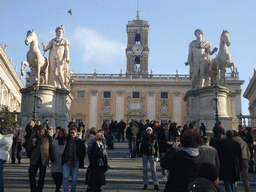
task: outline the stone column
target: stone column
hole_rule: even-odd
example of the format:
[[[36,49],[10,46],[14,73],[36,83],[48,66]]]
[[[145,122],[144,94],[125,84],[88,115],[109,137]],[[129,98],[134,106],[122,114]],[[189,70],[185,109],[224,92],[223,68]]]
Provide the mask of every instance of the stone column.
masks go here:
[[[235,99],[236,105],[235,103],[236,109],[236,115],[239,115],[241,113],[242,113],[241,105],[242,107],[241,100],[241,96],[242,90],[240,89],[236,90],[235,90],[237,95],[236,95]]]
[[[182,121],[181,122],[182,118],[182,111],[181,100],[182,102],[181,97],[181,93],[179,92],[174,92],[173,103],[173,121],[177,123],[179,125],[181,125]]]
[[[3,84],[4,82],[1,78],[0,81],[0,107],[2,105],[3,101]]]
[[[98,100],[98,91],[94,90],[92,90],[90,96],[90,105],[89,120],[89,128],[93,127],[97,127],[97,116],[98,118],[97,114]]]
[[[155,114],[155,92],[153,91],[148,91],[147,102],[147,119],[153,120],[156,119]]]
[[[124,91],[117,91],[116,100],[116,119],[118,122],[122,119],[124,119]]]
[[[7,86],[7,92],[6,105],[10,107],[10,99],[11,91]]]

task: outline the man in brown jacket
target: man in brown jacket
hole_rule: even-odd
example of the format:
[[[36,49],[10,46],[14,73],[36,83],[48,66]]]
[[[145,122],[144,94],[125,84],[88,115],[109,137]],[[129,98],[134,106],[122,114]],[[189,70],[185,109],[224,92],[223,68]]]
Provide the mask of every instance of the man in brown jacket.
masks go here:
[[[54,161],[52,142],[52,140],[50,136],[45,133],[45,127],[42,125],[38,125],[35,130],[35,135],[31,136],[27,148],[27,150],[30,155],[30,156],[29,179],[31,192],[42,192],[43,190],[46,168],[49,164],[49,159],[51,159],[51,161]],[[35,179],[38,168],[39,168],[39,178],[38,185],[36,188],[36,183]]]

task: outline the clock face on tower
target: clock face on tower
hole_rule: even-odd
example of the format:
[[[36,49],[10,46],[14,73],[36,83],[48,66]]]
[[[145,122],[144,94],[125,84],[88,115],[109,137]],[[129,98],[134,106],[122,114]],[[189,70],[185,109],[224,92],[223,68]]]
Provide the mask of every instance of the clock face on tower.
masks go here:
[[[143,49],[144,48],[140,45],[135,44],[132,48],[134,54],[136,55],[140,55],[142,53]]]

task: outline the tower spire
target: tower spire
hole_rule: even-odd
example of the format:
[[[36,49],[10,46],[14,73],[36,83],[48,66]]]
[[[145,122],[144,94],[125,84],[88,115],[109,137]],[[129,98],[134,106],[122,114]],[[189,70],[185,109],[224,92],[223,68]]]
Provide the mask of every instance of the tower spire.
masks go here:
[[[139,0],[137,0],[137,17],[136,15],[137,20],[140,20],[140,18],[139,11],[140,13],[139,8]]]
[[[137,10],[137,17],[136,15],[137,20],[140,20],[140,17],[139,12],[141,11]]]

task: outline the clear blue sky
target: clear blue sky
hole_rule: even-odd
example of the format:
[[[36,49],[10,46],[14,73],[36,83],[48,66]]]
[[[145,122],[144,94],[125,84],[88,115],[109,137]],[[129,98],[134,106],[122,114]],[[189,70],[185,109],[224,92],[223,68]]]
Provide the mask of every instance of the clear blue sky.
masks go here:
[[[8,56],[13,58],[13,65],[18,67],[18,72],[20,75],[20,65],[21,61],[26,60],[26,54],[29,48],[24,43],[27,30],[34,29],[38,37],[42,53],[42,42],[48,43],[51,39],[55,37],[55,27],[63,25],[65,29],[64,37],[70,41],[70,68],[76,73],[93,73],[96,67],[98,73],[120,73],[120,69],[126,70],[126,63],[125,50],[127,42],[126,27],[127,21],[136,19],[137,4],[137,0],[94,0],[92,1],[84,0],[0,0],[0,7],[1,24],[0,37],[0,45],[8,45],[7,51]],[[194,32],[198,28],[204,30],[204,40],[208,40],[212,47],[219,47],[220,35],[224,29],[230,32],[231,44],[229,48],[231,56],[231,61],[235,63],[241,79],[246,81],[242,87],[242,94],[249,82],[249,77],[253,75],[256,57],[255,51],[256,37],[256,0],[216,0],[212,1],[200,0],[140,0],[139,7],[141,19],[149,22],[150,26],[149,37],[149,46],[150,50],[149,63],[149,70],[153,69],[153,74],[175,74],[177,69],[180,74],[188,74],[190,69],[183,64],[187,61],[188,50],[188,46],[191,41],[195,39]],[[247,100],[243,98],[242,103],[243,114],[249,114]],[[73,15],[68,14],[68,9],[72,9]]]

